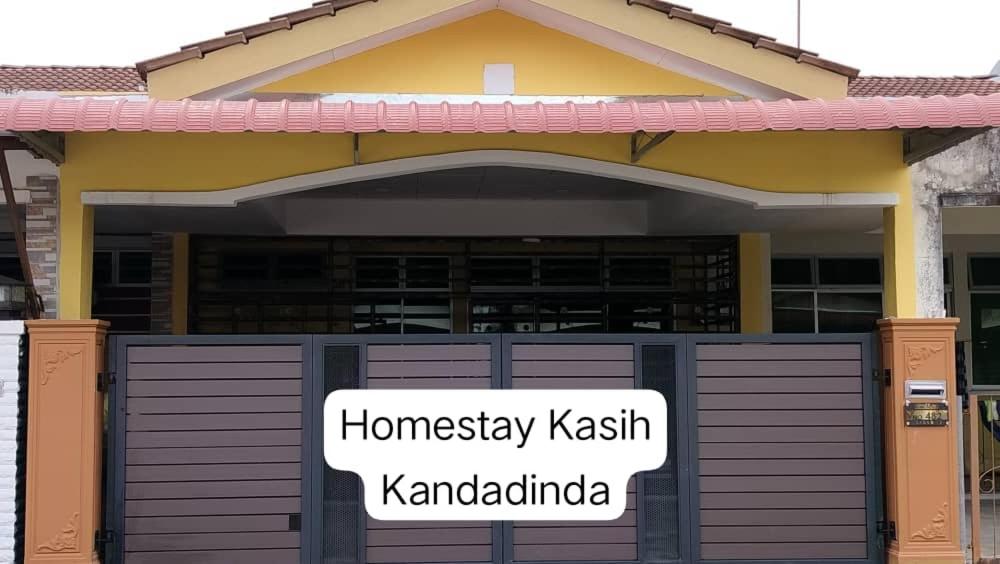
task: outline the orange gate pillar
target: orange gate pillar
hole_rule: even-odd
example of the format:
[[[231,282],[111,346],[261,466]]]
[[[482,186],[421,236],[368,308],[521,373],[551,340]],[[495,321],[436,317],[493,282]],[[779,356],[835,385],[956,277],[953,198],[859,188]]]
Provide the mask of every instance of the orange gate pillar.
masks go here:
[[[955,335],[958,319],[888,319],[880,321],[883,368],[890,384],[885,388],[883,407],[887,519],[896,532],[888,543],[888,563],[964,564],[965,560],[960,535],[960,513],[963,509],[958,486],[959,475],[957,426],[961,424],[961,413],[956,412],[955,361]],[[927,385],[919,386],[924,390],[933,389],[933,382],[944,382],[949,421],[944,426],[927,426],[931,421],[920,421],[920,411],[912,413],[907,424],[906,403],[921,404],[927,399],[907,400],[905,384],[926,381]]]
[[[95,533],[100,527],[101,443],[104,405],[103,394],[98,391],[98,373],[104,370],[104,351],[107,322],[89,320],[77,321],[38,320],[26,322],[29,334],[28,423],[26,498],[25,563],[91,564],[98,562],[95,546]]]

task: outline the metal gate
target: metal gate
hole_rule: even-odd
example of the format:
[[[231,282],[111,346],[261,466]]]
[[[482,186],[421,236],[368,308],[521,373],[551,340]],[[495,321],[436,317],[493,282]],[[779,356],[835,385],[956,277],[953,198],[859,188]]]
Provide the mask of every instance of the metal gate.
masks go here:
[[[116,337],[111,346],[114,388],[110,395],[107,497],[108,561],[141,564],[176,562],[436,564],[637,563],[754,561],[871,563],[883,558],[876,527],[880,512],[876,408],[870,336],[577,335],[503,335],[251,337]],[[638,476],[629,483],[627,512],[613,522],[386,523],[366,517],[359,478],[327,468],[322,457],[322,402],[329,392],[344,388],[447,389],[649,388],[665,394],[671,414],[669,457],[662,468]]]

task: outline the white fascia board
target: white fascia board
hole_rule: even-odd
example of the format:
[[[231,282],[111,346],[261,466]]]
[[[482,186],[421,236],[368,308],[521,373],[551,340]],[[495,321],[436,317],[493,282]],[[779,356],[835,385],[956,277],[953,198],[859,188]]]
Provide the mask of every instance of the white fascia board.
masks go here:
[[[408,158],[347,167],[273,180],[241,187],[209,192],[173,192],[165,190],[137,192],[117,191],[85,191],[82,195],[83,204],[92,205],[211,207],[231,207],[245,202],[362,181],[441,170],[489,166],[501,166],[580,173],[635,182],[661,188],[688,192],[747,204],[759,209],[797,209],[843,207],[889,207],[898,204],[898,195],[894,193],[787,193],[771,192],[738,186],[711,180],[635,166],[570,156],[526,151],[496,150],[478,150]]]

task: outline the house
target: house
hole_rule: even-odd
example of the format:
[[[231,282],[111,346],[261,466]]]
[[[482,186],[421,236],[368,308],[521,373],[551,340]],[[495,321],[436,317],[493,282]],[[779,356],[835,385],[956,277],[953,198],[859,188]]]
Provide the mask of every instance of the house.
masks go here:
[[[27,249],[48,320],[29,322],[25,562],[93,562],[98,552],[115,562],[443,562],[962,561],[955,372],[956,312],[973,340],[992,328],[970,314],[992,306],[965,289],[989,288],[998,271],[988,164],[1000,119],[1000,91],[990,79],[933,80],[859,77],[856,69],[659,0],[350,1],[324,2],[137,64],[138,78],[127,70],[29,71],[60,79],[0,99],[0,127],[8,145],[58,163],[58,181],[26,212]],[[362,387],[646,387],[663,392],[676,419],[669,463],[631,483],[629,509],[611,523],[381,523],[365,518],[356,477],[327,469],[317,454],[319,404],[329,390]],[[948,426],[914,426],[905,383],[927,381],[952,410]],[[982,155],[955,166],[953,154],[971,146]],[[101,434],[103,392],[109,397],[107,434]],[[68,72],[90,75],[85,84],[64,85]]]

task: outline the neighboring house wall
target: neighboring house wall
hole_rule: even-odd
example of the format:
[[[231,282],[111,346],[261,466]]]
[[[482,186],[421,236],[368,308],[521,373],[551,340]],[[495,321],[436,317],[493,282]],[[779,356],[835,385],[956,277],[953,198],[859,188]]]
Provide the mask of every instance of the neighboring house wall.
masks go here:
[[[942,199],[958,196],[969,197],[962,205],[974,205],[976,196],[995,197],[1000,194],[1000,129],[993,129],[923,161],[911,167],[913,194],[915,238],[917,254],[918,307],[917,311],[918,317],[943,317],[945,312],[943,298],[944,294],[942,264],[942,242],[943,238]],[[982,201],[982,205],[995,202]]]
[[[8,164],[10,168],[12,185],[16,189],[25,189],[28,185],[28,179],[32,177],[58,177],[58,167],[48,160],[35,158],[30,152],[18,150],[5,152]]]
[[[59,185],[58,168],[48,160],[37,158],[27,151],[9,151],[5,153],[10,170],[13,189],[30,191],[30,202],[24,206],[23,225],[34,284],[44,303],[44,318],[56,318],[58,310],[58,191]]]
[[[0,326],[0,564],[9,564],[15,562],[15,552],[14,548],[16,511],[15,506],[17,469],[16,465],[19,382],[20,340],[24,330],[22,321],[1,321]]]

